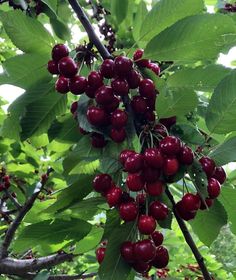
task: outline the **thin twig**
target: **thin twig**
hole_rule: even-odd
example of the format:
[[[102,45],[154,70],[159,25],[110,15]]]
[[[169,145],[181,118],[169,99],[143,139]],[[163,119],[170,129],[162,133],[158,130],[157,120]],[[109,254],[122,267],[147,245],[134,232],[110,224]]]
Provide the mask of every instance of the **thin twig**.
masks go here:
[[[22,207],[17,201],[11,194],[8,190],[9,189],[4,189],[4,191],[6,195],[12,202],[19,211],[20,211]]]

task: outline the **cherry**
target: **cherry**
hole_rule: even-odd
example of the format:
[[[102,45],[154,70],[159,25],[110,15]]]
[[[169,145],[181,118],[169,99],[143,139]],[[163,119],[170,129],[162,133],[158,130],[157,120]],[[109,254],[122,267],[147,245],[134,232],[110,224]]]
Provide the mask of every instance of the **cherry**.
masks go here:
[[[124,166],[126,171],[130,173],[134,173],[138,172],[142,169],[143,165],[143,156],[141,154],[135,153],[129,156],[125,162],[125,164]]]
[[[159,123],[160,124],[156,124],[154,127],[154,131],[158,134],[164,137],[168,136],[167,135],[167,131],[165,130],[167,130],[164,125],[163,125]]]
[[[149,112],[150,110],[154,111],[155,110],[156,98],[156,93],[154,92],[149,92],[149,97],[146,99],[148,107],[149,107]]]
[[[110,175],[103,173],[105,174],[100,174],[95,177],[93,181],[93,188],[96,190],[94,191],[101,192],[99,193],[105,192],[111,189],[112,183],[112,179]]]
[[[171,116],[173,117],[166,118],[162,118],[159,120],[161,124],[162,124],[168,129],[170,129],[172,125],[173,126],[175,123],[176,125],[176,116]]]
[[[136,262],[133,264],[133,268],[136,272],[141,273],[143,274],[148,272],[151,268],[151,265],[145,262]]]
[[[53,61],[55,60],[51,60],[49,61],[48,62],[47,68],[48,70],[51,74],[59,74],[58,66],[57,62]]]
[[[122,203],[119,208],[119,212],[120,216],[123,220],[127,222],[135,220],[138,214],[138,208],[136,203],[132,202],[128,202],[126,203]]]
[[[4,185],[0,183],[0,192],[2,192],[5,188],[5,186]]]
[[[158,246],[160,247],[157,247],[156,251],[156,255],[151,264],[155,267],[158,268],[163,268],[167,266],[169,261],[169,254],[167,249],[163,246]]]
[[[201,202],[200,209],[203,210],[207,209],[208,206],[209,209],[212,205],[214,201],[213,199],[207,198],[205,200],[205,204],[201,199]],[[206,206],[207,204],[207,207]]]
[[[147,112],[148,108],[148,106],[147,102],[143,97],[139,96],[134,96],[131,101],[131,106],[135,113],[139,114],[143,114]]]
[[[214,171],[215,167],[215,162],[210,158],[205,156],[203,157],[199,160],[200,164],[201,162],[202,168],[208,177],[211,177]]]
[[[148,79],[144,79],[140,82],[139,87],[139,92],[142,97],[151,98],[153,98],[153,93],[155,90],[155,86],[152,80]]]
[[[126,242],[123,242],[120,248],[120,252],[122,257],[124,258],[126,262],[131,263],[135,261],[135,258],[133,250],[133,243],[129,241],[124,241]]]
[[[59,61],[58,66],[58,67],[60,74],[68,78],[71,78],[77,74],[78,68],[76,64],[72,58],[68,57],[64,57]]]
[[[111,125],[116,128],[121,128],[125,126],[126,126],[128,120],[128,116],[126,112],[120,109],[116,109],[111,115]]]
[[[139,206],[144,206],[146,201],[146,194],[144,193],[141,193],[137,194],[136,198],[136,202],[137,202]]]
[[[135,173],[133,174],[128,174],[126,181],[126,184],[129,190],[135,192],[142,190],[144,187],[144,181],[142,175],[139,173]]]
[[[95,98],[96,91],[97,90],[93,88],[89,85],[88,84],[85,90],[85,94],[90,98]]]
[[[182,201],[182,205],[185,210],[189,212],[195,212],[200,208],[201,202],[201,201],[198,195],[195,195],[191,193],[187,193],[183,196]]]
[[[119,161],[120,161],[122,165],[124,165],[128,157],[134,154],[136,154],[136,153],[135,151],[126,149],[127,150],[123,150],[120,154],[119,157]]]
[[[117,96],[113,96],[113,99],[112,100],[109,104],[103,105],[103,107],[106,112],[110,113],[116,110],[119,106],[120,100]]]
[[[120,143],[124,141],[126,137],[126,132],[124,128],[117,129],[113,128],[112,128],[110,132],[110,136],[113,141],[117,143]]]
[[[57,90],[59,93],[63,93],[64,94],[68,92],[69,90],[69,80],[66,78],[62,76],[60,76],[56,82],[55,85],[56,92]]]
[[[213,199],[219,196],[221,189],[220,183],[215,178],[211,178],[208,180],[208,184],[207,188],[208,192],[210,198]]]
[[[63,44],[58,44],[54,46],[52,50],[52,57],[54,61],[58,62],[61,58],[66,57],[69,55],[69,51],[67,47]]]
[[[194,157],[193,151],[192,151],[190,147],[186,146],[183,146],[180,151],[178,158],[180,163],[187,165],[191,165],[193,163]]]
[[[111,59],[105,59],[102,64],[100,68],[100,71],[103,77],[110,79],[111,78],[114,76],[114,61]]]
[[[129,195],[130,194],[124,191],[122,194],[121,199],[121,203],[135,202],[134,198],[133,198]]]
[[[158,76],[160,75],[160,69],[159,65],[155,63],[149,62],[147,66],[146,67],[151,70]]]
[[[88,76],[88,83],[90,87],[94,89],[98,89],[99,87],[103,85],[103,79],[100,73],[96,71],[91,71]]]
[[[85,77],[77,75],[70,79],[69,84],[69,88],[72,93],[76,95],[80,95],[80,94],[84,93],[87,87],[87,81]]]
[[[106,248],[101,247],[97,249],[96,252],[96,258],[99,264],[101,264],[104,259],[105,255]]]
[[[118,78],[114,79],[111,83],[111,86],[116,94],[120,96],[123,96],[128,94],[129,90],[129,86],[127,82],[124,78]]]
[[[142,174],[144,179],[147,183],[153,183],[157,181],[159,179],[160,175],[160,171],[159,169],[155,169],[150,167],[144,167],[143,170]]]
[[[137,261],[145,262],[149,262],[154,259],[154,258],[156,254],[156,249],[155,245],[153,241],[148,239],[143,239],[145,240],[141,240],[135,243],[134,242],[133,248],[135,257]]]
[[[160,246],[163,242],[164,238],[163,234],[159,231],[154,231],[151,235],[152,240],[154,241],[156,247],[157,245],[157,247]]]
[[[159,180],[153,183],[147,183],[146,186],[146,190],[149,195],[154,196],[158,196],[163,193],[164,188],[164,184],[165,185],[163,181]]]
[[[106,146],[107,142],[102,134],[97,133],[93,132],[95,133],[92,133],[91,137],[92,141],[91,143],[94,148],[102,148]]]
[[[160,148],[163,153],[167,155],[175,155],[179,153],[181,149],[181,144],[180,139],[174,136],[168,136],[166,137],[160,141]]]
[[[126,74],[132,70],[132,66],[133,64],[132,60],[124,56],[119,56],[114,59],[114,67],[115,73],[119,76],[123,77],[127,75]]]
[[[90,123],[95,126],[99,126],[106,125],[108,121],[108,117],[104,110],[102,108],[94,107],[96,106],[92,106],[87,109],[87,118]]]
[[[120,201],[122,194],[122,189],[118,187],[112,187],[106,194],[106,200],[110,207],[117,206],[120,202]]]
[[[128,83],[129,87],[129,88],[134,89],[135,89],[139,86],[141,79],[141,77],[140,75],[137,71],[133,70],[132,70],[127,74],[126,79]]]
[[[163,166],[164,160],[162,153],[161,153],[160,149],[156,148],[148,148],[145,150],[144,157],[145,163],[149,166],[155,168],[161,168]]]
[[[101,86],[96,92],[95,99],[98,104],[103,105],[109,104],[109,103],[113,101],[113,98],[114,96],[112,88],[108,86]]]
[[[154,231],[156,227],[156,223],[155,219],[151,216],[146,215],[142,215],[139,217],[138,224],[138,228],[141,234],[144,234],[149,235],[154,232]]]
[[[72,103],[70,108],[70,112],[73,114],[77,111],[78,107],[78,102],[76,101]]]
[[[192,212],[186,211],[183,203],[182,200],[178,202],[175,207],[176,207],[176,210],[180,217],[185,220],[188,221],[192,219],[194,219],[194,216],[195,218],[197,212]]]
[[[166,158],[164,161],[163,173],[167,176],[171,176],[176,174],[178,172],[179,168],[179,164],[178,160],[174,157],[170,157],[172,158]]]
[[[149,206],[149,214],[155,218],[157,220],[163,220],[167,218],[168,214],[169,210],[168,212],[168,207],[163,203],[159,201],[153,201]]]
[[[144,117],[147,121],[151,122],[155,122],[156,118],[155,113],[152,111],[150,110],[146,112]]]
[[[139,66],[142,67],[147,67],[150,61],[147,59],[141,59],[143,55],[144,51],[143,49],[137,49],[134,54],[133,57],[134,62]]]
[[[225,182],[226,178],[226,174],[223,168],[221,167],[216,167],[212,176],[214,178],[218,180],[220,184],[223,184]]]

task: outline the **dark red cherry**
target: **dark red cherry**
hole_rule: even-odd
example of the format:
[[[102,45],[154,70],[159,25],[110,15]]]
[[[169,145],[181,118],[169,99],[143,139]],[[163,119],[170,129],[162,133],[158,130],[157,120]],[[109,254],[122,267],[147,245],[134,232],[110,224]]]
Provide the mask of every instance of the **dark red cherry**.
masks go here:
[[[140,154],[136,153],[131,155],[130,155],[125,162],[125,164],[124,166],[126,171],[130,173],[135,173],[141,171],[141,170],[143,166],[143,156]]]
[[[156,93],[154,92],[150,92],[149,94],[149,98],[146,99],[149,111],[152,110],[150,111],[155,111],[156,97]]]
[[[94,148],[102,148],[106,146],[107,142],[102,134],[97,133],[94,132],[93,134],[92,132],[91,139],[92,140],[91,143]]]
[[[101,247],[97,249],[96,252],[96,258],[99,264],[101,264],[104,259],[105,255],[106,248],[102,247]]]
[[[165,183],[163,181],[159,180],[153,183],[147,183],[146,186],[146,190],[149,195],[154,196],[158,196],[163,193],[165,185]]]
[[[104,192],[109,191],[107,190],[111,189],[112,183],[112,179],[110,175],[106,174],[100,174],[96,176],[93,181],[93,187],[95,190],[96,191],[101,193]]]
[[[201,199],[201,203],[200,208],[202,210],[208,209],[207,208],[208,207],[209,208],[213,205],[214,201],[213,199],[207,198],[205,200],[205,204]],[[206,204],[208,206],[206,207]]]
[[[141,234],[149,235],[154,232],[154,231],[156,227],[156,223],[155,219],[151,216],[145,215],[141,215],[138,220],[138,228]]]
[[[144,79],[140,82],[139,87],[139,92],[141,96],[148,98],[153,98],[153,93],[155,90],[155,86],[152,80],[148,79]]]
[[[136,192],[142,190],[144,187],[144,181],[142,175],[139,173],[135,173],[131,174],[128,174],[126,181],[126,184],[129,190],[132,191]]]
[[[154,112],[150,110],[149,110],[145,113],[144,118],[149,122],[155,122],[156,118],[156,116]]]
[[[167,266],[169,261],[169,254],[167,249],[163,246],[158,246],[160,247],[157,247],[156,251],[156,255],[152,262],[151,263],[153,266],[160,269],[161,268],[163,268]]]
[[[119,143],[123,142],[126,138],[126,132],[124,128],[118,128],[120,129],[112,128],[110,132],[110,136],[113,141],[117,143]]]
[[[145,240],[141,240],[135,243],[134,242],[133,248],[135,257],[137,261],[145,262],[149,262],[153,260],[156,254],[156,249],[155,245],[153,241],[148,239],[143,239]]]
[[[173,126],[175,123],[176,125],[176,116],[171,116],[173,117],[165,118],[161,118],[159,121],[160,123],[164,125],[167,129],[170,129],[172,125]]]
[[[187,146],[182,146],[178,158],[180,163],[187,165],[191,165],[192,164],[194,159],[194,155],[192,150],[191,148]]]
[[[70,112],[73,114],[77,111],[78,107],[78,102],[76,101],[72,103],[70,108]]]
[[[48,61],[47,67],[48,71],[52,74],[59,74],[58,66],[57,62],[53,61],[55,60],[52,60]]]
[[[182,202],[182,200],[178,202],[175,207],[176,207],[176,210],[180,217],[184,220],[188,221],[195,218],[197,212],[190,212],[185,210],[184,205]]]
[[[57,90],[60,93],[64,94],[68,92],[69,92],[69,80],[66,78],[62,76],[60,76],[56,82],[55,85],[56,92]]]
[[[218,197],[220,193],[221,189],[220,183],[214,178],[210,178],[208,181],[208,186],[207,188],[209,196],[212,199],[214,199]]]
[[[134,54],[133,57],[134,62],[139,66],[142,67],[147,67],[150,62],[148,59],[141,59],[143,55],[144,51],[143,49],[137,49]]]
[[[133,263],[135,260],[135,258],[133,250],[133,243],[129,241],[126,241],[122,243],[120,249],[121,256],[125,259],[125,261],[129,263]]]
[[[147,102],[143,97],[139,96],[134,96],[131,101],[131,106],[135,113],[139,114],[143,114],[147,112],[148,108],[148,106]]]
[[[159,231],[154,231],[151,235],[152,240],[154,241],[156,247],[157,245],[157,247],[160,246],[163,242],[164,238],[163,234]]]
[[[100,70],[101,73],[103,77],[107,78],[109,79],[114,77],[114,61],[111,59],[105,59],[102,64]]]
[[[168,214],[169,210],[168,212],[168,207],[163,203],[159,201],[153,201],[149,206],[149,215],[150,215],[157,220],[163,220],[167,218]]]
[[[222,168],[224,167],[216,167],[212,176],[214,178],[218,180],[220,184],[223,184],[225,182],[226,178],[226,174],[224,169]]]
[[[91,71],[88,76],[88,83],[91,88],[96,89],[97,89],[103,85],[103,79],[100,73],[96,71]]]
[[[119,76],[123,77],[127,75],[126,74],[132,70],[132,66],[133,64],[132,60],[124,56],[119,56],[114,59],[114,67],[115,73]]]
[[[87,87],[87,81],[85,77],[77,75],[77,76],[74,77],[70,79],[69,84],[69,88],[72,93],[76,95],[80,95],[80,94],[84,93]]]
[[[78,69],[77,65],[74,60],[70,57],[63,57],[58,63],[58,67],[60,74],[68,78],[70,78],[74,77],[77,73]]]
[[[111,115],[111,125],[115,128],[121,128],[125,126],[126,126],[128,120],[128,116],[126,112],[125,111],[120,109],[116,109]]]
[[[114,97],[113,91],[111,87],[107,86],[101,86],[96,92],[95,99],[98,104],[102,105],[106,105],[112,102]]]
[[[131,70],[127,75],[126,77],[127,83],[128,81],[129,88],[134,89],[138,88],[139,84],[140,84],[141,78],[140,74],[136,71],[135,70]]]
[[[54,61],[58,62],[61,58],[66,57],[69,55],[69,51],[67,47],[63,44],[58,44],[54,46],[52,50],[52,57]]]
[[[185,210],[189,212],[195,212],[199,209],[201,204],[201,200],[200,200],[199,196],[191,193],[186,193],[182,198],[182,205]]]
[[[127,82],[124,78],[118,78],[114,79],[111,83],[111,86],[116,94],[116,95],[123,96],[128,94],[129,90],[129,86]]]
[[[159,65],[155,63],[149,62],[147,66],[147,68],[151,70],[158,76],[160,75],[160,69]]]
[[[124,203],[135,202],[134,198],[129,195],[131,194],[127,193],[129,192],[123,191],[121,198],[121,204]]]
[[[136,198],[136,202],[137,202],[139,206],[142,205],[144,206],[146,201],[146,197],[147,197],[145,193],[141,193],[137,194]]]
[[[160,124],[156,124],[154,127],[155,134],[156,132],[157,134],[162,136],[165,137],[167,136],[167,130],[165,126],[159,123]]]
[[[85,94],[90,98],[95,98],[96,91],[97,90],[93,88],[90,86],[88,84],[85,90]]]
[[[166,137],[160,141],[160,145],[159,145],[162,152],[167,155],[175,155],[179,153],[181,149],[181,144],[180,139],[174,136],[168,136]]]
[[[88,108],[87,113],[87,118],[90,123],[95,126],[99,126],[106,125],[108,121],[108,117],[104,110],[95,106],[92,106]]]
[[[123,150],[120,154],[119,157],[119,161],[120,161],[122,165],[124,165],[128,157],[134,154],[136,154],[136,153],[135,151],[126,149],[127,150]]]
[[[117,206],[120,202],[120,201],[122,194],[122,189],[118,187],[112,187],[106,194],[106,200],[110,207],[112,207]]]
[[[127,222],[135,220],[138,214],[138,208],[136,203],[132,202],[128,202],[126,203],[122,203],[119,208],[119,212],[121,219],[122,219]]]
[[[119,106],[120,102],[120,100],[117,96],[113,96],[113,98],[111,102],[109,104],[103,105],[103,109],[108,113],[114,112]]]
[[[151,267],[152,266],[148,263],[144,262],[136,262],[132,265],[134,270],[139,273],[144,274],[150,271]]]
[[[178,160],[174,157],[169,157],[171,158],[165,158],[164,162],[163,171],[164,175],[169,176],[175,175],[178,172],[179,168],[179,164]]]
[[[145,182],[149,183],[153,183],[157,181],[159,179],[160,175],[160,170],[145,166],[143,169],[142,173],[143,179],[144,177]]]
[[[212,176],[215,169],[215,162],[210,158],[206,156],[202,157],[199,161],[201,163],[202,167],[202,168],[208,177],[211,177]]]
[[[161,149],[155,148],[148,148],[145,150],[144,157],[145,163],[149,166],[157,169],[162,167],[164,163],[164,158],[160,150]]]

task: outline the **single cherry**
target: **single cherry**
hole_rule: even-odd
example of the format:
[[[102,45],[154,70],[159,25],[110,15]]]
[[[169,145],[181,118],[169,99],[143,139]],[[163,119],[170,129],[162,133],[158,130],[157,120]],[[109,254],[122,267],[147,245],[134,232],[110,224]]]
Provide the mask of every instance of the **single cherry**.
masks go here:
[[[113,101],[114,96],[113,91],[113,89],[111,87],[107,86],[101,86],[96,92],[95,99],[98,104],[102,105],[106,105]]]
[[[192,151],[190,147],[186,146],[182,146],[178,158],[180,163],[187,165],[191,165],[193,163],[194,157],[193,151]]]
[[[163,246],[158,246],[160,247],[157,247],[156,251],[156,255],[152,262],[151,263],[154,267],[159,268],[163,268],[167,266],[169,261],[169,254],[167,249]]]
[[[64,94],[68,92],[69,92],[69,81],[66,77],[60,76],[56,82],[55,85],[56,92],[57,90],[60,93]]]
[[[105,59],[102,64],[100,68],[100,71],[103,77],[110,79],[110,78],[114,77],[114,61],[111,59]]]
[[[149,235],[154,232],[154,231],[156,227],[156,223],[155,219],[151,216],[145,215],[141,215],[138,220],[138,228],[141,234]]]
[[[208,180],[208,184],[207,188],[209,196],[212,199],[214,199],[218,197],[220,193],[221,189],[220,183],[215,178],[211,178]]]
[[[112,187],[106,194],[106,200],[110,207],[112,207],[117,206],[120,202],[120,201],[122,194],[122,189],[118,187]]]
[[[168,214],[169,210],[168,212],[168,207],[163,203],[159,201],[153,201],[149,206],[149,215],[153,216],[156,220],[163,220],[167,218]]]
[[[78,107],[78,102],[76,101],[72,103],[70,108],[70,112],[73,114],[77,111]]]
[[[97,89],[103,85],[103,80],[102,76],[99,72],[95,71],[91,71],[88,76],[88,83],[91,88],[96,89]]]
[[[139,114],[143,114],[147,112],[148,108],[148,106],[147,102],[144,97],[138,96],[134,96],[131,101],[131,106],[135,113]]]
[[[142,97],[151,98],[153,98],[153,92],[155,92],[155,86],[152,80],[148,79],[144,79],[140,82],[139,87],[139,92]]]
[[[168,136],[166,137],[160,141],[160,148],[163,153],[167,155],[175,155],[179,153],[181,149],[181,144],[180,139],[174,136]]]
[[[127,222],[135,220],[138,214],[138,208],[136,203],[132,202],[128,202],[126,203],[122,203],[119,208],[119,212],[120,216],[123,220]]]
[[[110,132],[110,136],[113,141],[117,143],[119,143],[123,142],[126,138],[126,132],[124,128],[118,128],[120,129],[112,128]]]
[[[48,71],[52,74],[59,74],[58,66],[57,62],[53,61],[55,60],[52,60],[48,61],[47,67]]]
[[[102,247],[101,247],[97,249],[96,252],[96,258],[99,264],[101,264],[104,259],[105,255],[106,248]]]
[[[122,165],[124,165],[128,157],[134,154],[136,154],[136,153],[135,151],[126,149],[127,150],[123,150],[120,154],[119,157],[119,161],[120,161]]]
[[[143,274],[147,273],[151,268],[151,265],[149,263],[143,262],[135,262],[133,265],[133,269],[137,272]]]
[[[160,69],[159,65],[155,63],[149,62],[147,66],[147,68],[151,70],[158,76],[160,75]]]
[[[126,126],[128,120],[128,116],[126,112],[125,111],[120,109],[116,109],[111,115],[111,125],[115,128],[121,128],[125,126]]]
[[[160,246],[163,242],[164,238],[163,234],[159,231],[154,231],[151,235],[152,240],[154,241],[156,247],[157,245],[157,247]]]
[[[96,191],[101,193],[110,190],[110,189],[112,185],[112,179],[110,175],[103,173],[105,174],[100,174],[95,177],[93,181],[93,187],[95,190]]]
[[[167,176],[171,176],[174,175],[178,172],[179,168],[179,164],[178,160],[174,157],[169,157],[171,158],[165,158],[164,163],[163,169],[163,173]]]
[[[108,104],[102,106],[104,110],[108,113],[114,112],[119,106],[120,102],[120,101],[119,97],[115,96],[114,95],[112,101]]]
[[[132,66],[133,64],[132,60],[124,56],[119,56],[114,59],[114,68],[115,72],[118,76],[122,77],[126,76],[126,74],[132,70]]]
[[[116,95],[123,96],[127,95],[129,92],[129,86],[127,82],[124,78],[118,78],[114,79],[111,83],[111,86],[116,94]]]
[[[209,208],[213,205],[214,201],[213,199],[207,198],[205,200],[205,204],[201,199],[201,203],[200,208],[202,210],[208,209],[207,208],[208,207]],[[208,206],[206,207],[206,204]]]
[[[199,209],[201,204],[201,200],[200,200],[199,196],[191,193],[186,193],[182,198],[182,205],[185,210],[189,212],[195,212]]]
[[[150,62],[148,59],[141,59],[143,55],[144,51],[143,49],[137,49],[134,54],[133,57],[134,62],[139,66],[142,67],[147,67]]]
[[[155,245],[153,241],[148,239],[144,239],[144,240],[137,241],[133,246],[134,252],[135,257],[137,261],[145,262],[149,262],[153,260],[156,255],[156,249]]]
[[[183,202],[182,204],[182,200],[178,202],[175,207],[176,207],[176,210],[180,217],[185,220],[188,221],[195,218],[197,212],[192,212],[186,211]]]
[[[93,88],[89,85],[88,84],[85,90],[85,94],[90,98],[95,98],[96,91],[97,90]]]
[[[226,174],[224,169],[222,168],[224,167],[216,167],[212,176],[214,178],[218,180],[220,184],[223,184],[225,182],[226,178]]]
[[[146,186],[146,190],[149,195],[154,196],[158,196],[162,194],[164,190],[165,183],[163,181],[159,180],[153,183],[147,183]]]
[[[164,158],[160,150],[161,149],[155,148],[148,148],[145,150],[144,157],[145,163],[149,166],[157,169],[162,167],[164,163]]]
[[[80,94],[84,93],[87,87],[87,81],[85,77],[77,75],[70,79],[69,84],[69,88],[72,93],[76,95],[80,95]]]
[[[54,46],[52,50],[52,57],[54,61],[58,62],[61,58],[66,57],[69,55],[69,51],[67,47],[63,44],[58,44]]]
[[[90,123],[95,126],[99,126],[106,125],[108,122],[108,117],[104,110],[102,108],[94,107],[96,106],[92,106],[87,109],[87,118]]]
[[[133,263],[135,260],[135,258],[133,250],[133,243],[129,241],[126,241],[122,243],[120,249],[121,256],[125,259],[125,261],[129,263]]]
[[[206,156],[202,157],[199,161],[201,163],[202,167],[202,168],[208,177],[211,177],[215,169],[215,162],[210,158]]]
[[[142,175],[139,173],[131,173],[133,174],[128,174],[126,181],[126,184],[129,190],[135,192],[142,190],[144,187],[144,181]]]
[[[130,89],[134,89],[138,88],[139,84],[140,84],[141,78],[140,74],[136,71],[135,70],[132,70],[127,74],[126,79],[127,81]]]
[[[63,57],[58,63],[58,67],[60,74],[68,78],[70,78],[74,77],[77,73],[78,69],[77,65],[74,60],[70,57]]]
[[[135,173],[141,171],[141,170],[143,166],[143,156],[141,154],[137,153],[133,154],[131,154],[127,159],[124,166],[126,171],[130,173]]]

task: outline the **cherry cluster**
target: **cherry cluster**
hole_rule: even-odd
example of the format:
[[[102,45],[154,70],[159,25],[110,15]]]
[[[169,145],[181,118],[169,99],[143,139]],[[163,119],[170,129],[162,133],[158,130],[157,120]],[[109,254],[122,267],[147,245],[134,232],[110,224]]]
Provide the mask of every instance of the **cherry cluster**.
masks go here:
[[[224,10],[227,12],[236,12],[236,1],[235,4],[226,3],[224,7]]]
[[[4,189],[8,189],[9,188],[11,184],[10,183],[10,176],[6,175],[5,172],[1,172],[0,175],[0,191],[1,193]]]

